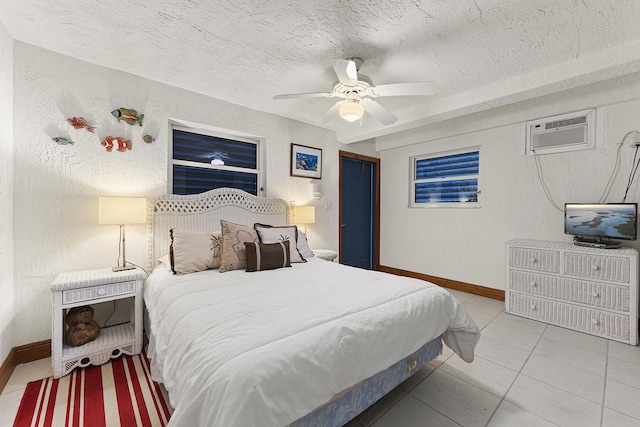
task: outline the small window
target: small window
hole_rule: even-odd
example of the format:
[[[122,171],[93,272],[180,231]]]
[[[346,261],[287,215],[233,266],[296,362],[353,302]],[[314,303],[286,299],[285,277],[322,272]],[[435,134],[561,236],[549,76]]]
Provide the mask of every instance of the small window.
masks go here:
[[[450,206],[458,206],[477,207],[479,190],[478,186],[479,170],[479,149],[475,149],[467,151],[426,156],[417,156],[412,159],[413,166],[411,200],[411,207]]]
[[[172,145],[170,179],[172,185],[171,194],[197,194],[213,189],[224,187],[241,189],[251,194],[257,195],[259,186],[259,176],[258,140],[253,140],[246,138],[239,138],[227,135],[223,136],[200,130],[172,126]]]

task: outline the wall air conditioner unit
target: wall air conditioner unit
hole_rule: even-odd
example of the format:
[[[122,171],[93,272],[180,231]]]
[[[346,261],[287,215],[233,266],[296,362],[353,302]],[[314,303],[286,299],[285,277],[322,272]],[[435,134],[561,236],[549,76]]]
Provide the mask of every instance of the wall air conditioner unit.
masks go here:
[[[589,149],[595,147],[595,109],[588,110],[565,114],[526,122],[526,140],[525,155],[535,155],[555,153],[578,150]]]

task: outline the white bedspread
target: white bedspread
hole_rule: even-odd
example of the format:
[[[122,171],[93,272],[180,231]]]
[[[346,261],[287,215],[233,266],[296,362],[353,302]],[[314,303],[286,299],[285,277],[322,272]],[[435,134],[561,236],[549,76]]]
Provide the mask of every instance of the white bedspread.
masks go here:
[[[459,302],[444,289],[423,281],[349,267],[313,258],[307,263],[295,264],[290,268],[250,273],[243,270],[219,273],[217,269],[175,277],[166,267],[157,267],[145,283],[144,295],[152,331],[148,354],[151,359],[153,379],[163,382],[169,392],[171,404],[175,409],[169,424],[175,426],[285,426],[325,403],[338,393],[390,366],[440,335],[448,346],[466,361],[471,361],[479,335],[478,328]]]

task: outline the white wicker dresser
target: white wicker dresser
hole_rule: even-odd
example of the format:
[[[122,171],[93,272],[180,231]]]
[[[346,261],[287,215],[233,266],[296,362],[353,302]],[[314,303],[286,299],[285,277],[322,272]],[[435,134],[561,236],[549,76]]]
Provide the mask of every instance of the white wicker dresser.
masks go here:
[[[506,287],[505,296],[506,312],[633,345],[638,344],[638,251],[632,248],[604,249],[581,247],[565,242],[555,242],[531,240],[513,240],[506,243]]]

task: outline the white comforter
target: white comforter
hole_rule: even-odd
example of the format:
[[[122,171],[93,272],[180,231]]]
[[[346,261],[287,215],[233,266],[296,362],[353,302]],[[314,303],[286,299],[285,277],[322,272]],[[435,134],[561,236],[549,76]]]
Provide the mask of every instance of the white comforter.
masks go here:
[[[290,268],[250,273],[243,271],[220,272],[212,270],[175,277],[166,267],[157,267],[146,282],[144,293],[152,331],[148,353],[151,360],[154,379],[163,383],[169,392],[170,402],[175,409],[170,422],[174,426],[284,426],[311,412],[340,392],[386,368],[415,351],[430,340],[442,335],[445,343],[466,361],[471,361],[479,335],[477,326],[460,304],[444,289],[423,281],[349,267],[313,258],[304,264],[295,264]]]

